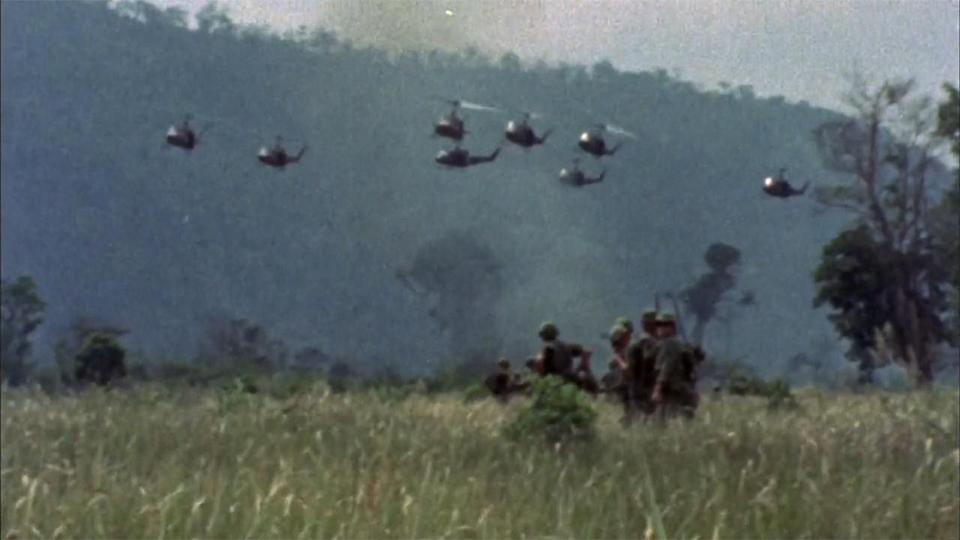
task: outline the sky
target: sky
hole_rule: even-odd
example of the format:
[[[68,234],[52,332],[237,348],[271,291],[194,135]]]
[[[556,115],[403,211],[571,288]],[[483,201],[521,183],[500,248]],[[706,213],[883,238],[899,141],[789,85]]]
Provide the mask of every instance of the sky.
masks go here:
[[[238,22],[265,25],[278,30],[322,26],[356,42],[393,50],[473,47],[497,56],[511,50],[527,61],[542,60],[590,65],[606,58],[619,69],[635,71],[662,68],[710,88],[722,81],[735,85],[751,85],[760,96],[781,95],[792,101],[804,100],[831,108],[842,108],[841,97],[848,84],[843,75],[857,69],[875,82],[890,77],[916,78],[919,90],[939,96],[942,81],[960,82],[960,0],[480,0],[469,2],[458,0],[232,0],[220,3]],[[162,7],[177,6],[194,13],[209,0],[151,0]]]

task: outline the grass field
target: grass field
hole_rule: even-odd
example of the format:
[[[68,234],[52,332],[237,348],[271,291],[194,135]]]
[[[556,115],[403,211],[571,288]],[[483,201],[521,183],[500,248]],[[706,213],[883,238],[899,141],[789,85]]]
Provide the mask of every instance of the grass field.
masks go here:
[[[3,538],[421,538],[425,537],[490,538],[558,537],[601,538],[960,538],[960,416],[957,391],[910,394],[800,394],[801,410],[772,412],[757,398],[705,399],[698,418],[690,423],[621,429],[616,405],[597,401],[599,440],[565,447],[509,442],[499,431],[526,404],[519,400],[505,407],[489,400],[467,403],[457,394],[388,398],[374,392],[331,394],[321,385],[286,400],[247,394],[225,401],[213,390],[179,390],[157,387],[53,397],[34,391],[4,391],[2,398],[2,500],[0,518]]]

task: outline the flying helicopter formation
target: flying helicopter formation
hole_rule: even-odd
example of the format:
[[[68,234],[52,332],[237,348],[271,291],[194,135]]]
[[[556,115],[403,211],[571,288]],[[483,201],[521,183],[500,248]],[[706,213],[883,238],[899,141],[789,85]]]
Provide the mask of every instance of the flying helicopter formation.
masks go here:
[[[288,165],[296,163],[301,159],[308,148],[304,144],[295,154],[288,153],[283,144],[283,138],[278,135],[272,147],[261,146],[257,154],[258,161],[265,165],[279,169],[283,169]],[[190,124],[192,117],[189,113],[179,125],[171,125],[166,133],[165,139],[167,144],[190,152],[195,149],[200,140],[200,135],[213,125],[209,123],[199,135]]]
[[[454,141],[455,145],[452,149],[442,150],[435,156],[435,162],[444,166],[461,168],[494,161],[499,154],[500,146],[487,156],[474,156],[460,146],[465,134],[470,133],[465,126],[465,121],[459,112],[463,109],[487,112],[502,112],[499,108],[458,99],[433,97],[451,105],[452,109],[433,124],[433,137],[446,137]],[[536,130],[531,124],[531,120],[539,119],[542,115],[528,111],[520,111],[519,118],[509,119],[503,133],[504,140],[528,151],[534,147],[544,145],[553,132],[552,128],[545,130],[538,134]],[[604,135],[611,134],[633,138],[637,137],[625,129],[602,123],[580,133],[577,145],[579,149],[597,159],[614,155],[623,143],[619,142],[610,147]],[[557,178],[563,184],[581,187],[602,182],[606,174],[606,168],[597,176],[589,177],[579,167],[579,159],[576,159],[573,168],[562,168]]]
[[[438,98],[452,106],[449,113],[443,115],[433,124],[433,135],[455,141],[453,148],[440,150],[433,160],[439,165],[450,168],[464,168],[495,161],[502,150],[502,146],[498,146],[487,155],[475,155],[460,145],[468,131],[460,111],[464,109],[487,112],[502,112],[499,108],[458,99]],[[635,139],[635,135],[627,130],[608,123],[600,123],[580,133],[577,143],[577,147],[597,160],[615,155],[624,143],[608,144],[605,133]],[[512,119],[507,122],[503,135],[505,140],[526,150],[545,145],[554,129],[546,129],[539,136],[529,121],[541,118],[540,114],[522,110],[520,119]],[[304,143],[295,154],[288,152],[284,145],[282,137],[278,135],[271,147],[261,146],[257,154],[257,159],[261,164],[280,170],[301,160],[308,148]],[[192,152],[200,142],[202,136],[213,124],[209,123],[198,133],[191,125],[192,115],[187,114],[179,125],[171,125],[166,133],[165,140],[168,145]],[[762,192],[771,197],[785,199],[804,195],[809,185],[809,181],[797,190],[785,178],[786,168],[780,168],[778,174],[764,178]],[[558,179],[562,184],[579,188],[603,182],[607,172],[606,167],[596,176],[590,176],[580,169],[580,158],[574,158],[572,166],[559,170]]]

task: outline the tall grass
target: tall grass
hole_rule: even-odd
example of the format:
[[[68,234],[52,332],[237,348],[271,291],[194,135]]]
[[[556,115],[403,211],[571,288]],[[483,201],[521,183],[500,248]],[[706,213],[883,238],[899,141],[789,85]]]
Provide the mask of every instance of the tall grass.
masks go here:
[[[74,397],[51,397],[32,391],[5,391],[2,396],[2,446],[0,527],[3,537],[218,538],[415,538],[427,537],[726,538],[958,538],[960,527],[960,432],[956,390],[925,394],[830,395],[813,392],[801,394],[799,411],[769,412],[764,401],[744,398],[707,399],[694,422],[620,428],[617,406],[599,401],[598,441],[565,446],[510,442],[500,431],[526,403],[517,401],[505,406],[489,401],[466,403],[459,395],[389,397],[373,392],[329,394],[319,385],[288,400],[253,394],[226,401],[213,392],[146,387],[124,391],[90,391]]]

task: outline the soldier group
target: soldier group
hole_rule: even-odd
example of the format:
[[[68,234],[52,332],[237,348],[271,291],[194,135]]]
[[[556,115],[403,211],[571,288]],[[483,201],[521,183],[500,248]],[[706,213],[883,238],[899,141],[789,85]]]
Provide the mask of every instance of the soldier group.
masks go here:
[[[614,397],[623,404],[625,424],[640,418],[654,416],[661,419],[674,416],[692,418],[699,403],[699,396],[696,389],[697,368],[706,356],[700,348],[683,342],[678,338],[676,319],[670,314],[647,310],[642,317],[643,336],[634,339],[634,328],[630,320],[621,317],[617,320],[608,335],[612,351],[608,372],[598,383],[590,367],[591,351],[576,343],[567,343],[559,339],[559,331],[553,323],[545,323],[540,327],[539,336],[543,343],[538,355],[528,360],[527,366],[533,376],[557,376],[595,396],[603,392]],[[486,383],[491,392],[500,399],[504,400],[529,388],[529,383],[524,377],[513,373],[508,359],[500,359],[497,372],[487,378]]]

